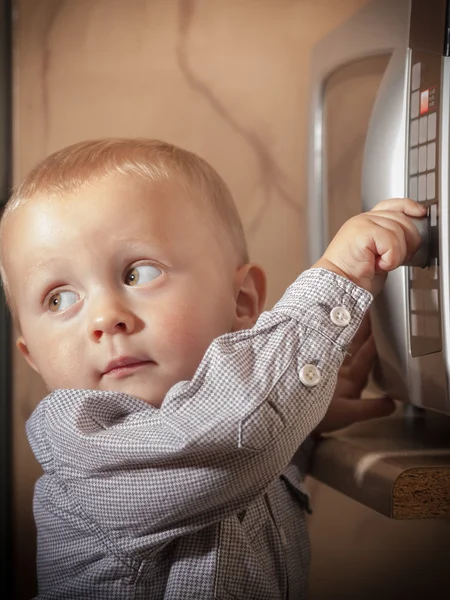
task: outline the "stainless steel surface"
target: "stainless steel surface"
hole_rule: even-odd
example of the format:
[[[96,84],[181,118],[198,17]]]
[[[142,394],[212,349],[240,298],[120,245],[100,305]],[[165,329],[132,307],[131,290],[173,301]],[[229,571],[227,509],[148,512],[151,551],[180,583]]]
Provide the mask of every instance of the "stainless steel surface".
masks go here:
[[[447,216],[445,205],[448,201],[443,185],[448,168],[444,159],[448,152],[448,132],[444,123],[448,121],[449,103],[447,93],[448,82],[444,81],[446,60],[443,56],[443,49],[437,52],[419,50],[413,48],[411,61],[413,69],[420,65],[421,75],[416,86],[411,85],[411,104],[413,93],[420,95],[421,101],[418,121],[428,123],[433,115],[435,133],[432,137],[436,155],[434,169],[427,164],[425,173],[419,167],[419,178],[427,179],[427,189],[430,173],[436,181],[436,188],[431,194],[422,192],[417,199],[426,205],[431,216],[430,229],[430,266],[424,269],[414,268],[408,269],[408,279],[410,306],[409,336],[410,346],[409,368],[407,372],[409,388],[409,401],[416,406],[434,410],[443,413],[450,414],[450,401],[448,381],[448,356],[444,339],[448,334],[445,319],[449,319],[442,307],[448,300],[444,286],[448,286],[448,268],[443,268],[443,264],[448,265],[448,258],[441,246],[443,235],[442,226]],[[440,15],[441,21],[435,32],[437,37],[442,36],[445,29],[445,20],[441,10]],[[432,144],[426,140],[419,140],[419,156],[421,149]],[[417,298],[422,298],[422,307],[414,306]],[[422,97],[425,93],[427,97],[426,106],[422,107]],[[410,114],[411,129],[415,115]],[[407,147],[412,148],[411,139]],[[413,86],[418,89],[413,92]]]
[[[403,266],[414,266],[424,268],[430,265],[431,248],[430,250],[431,243],[430,222],[429,216],[422,218],[413,218],[411,219],[418,230],[422,241],[419,249],[410,260],[405,262]]]
[[[438,225],[434,223],[430,230],[429,257],[419,267],[401,267],[390,274],[382,292],[372,304],[372,321],[379,359],[375,373],[375,381],[392,396],[414,405],[450,414],[450,405],[441,334],[445,328],[440,321],[440,303],[443,295],[439,293],[439,282],[447,278],[441,276],[436,254]],[[375,105],[365,147],[362,190],[364,209],[368,210],[381,200],[388,197],[403,197],[411,194],[408,186],[410,169],[409,156],[409,118],[411,58],[418,55],[410,50],[394,51]],[[435,65],[440,65],[443,57],[422,52],[421,58],[424,72],[435,72],[431,79],[440,91],[440,74]],[[420,293],[422,298],[433,295],[435,307],[426,305],[419,310],[413,304]],[[440,193],[439,189],[434,200],[423,199],[429,210],[435,210]],[[442,143],[438,130],[436,140],[440,146],[436,161],[436,171],[438,177]],[[412,326],[416,326],[421,318],[426,330],[412,331]],[[428,336],[426,326],[432,321],[434,329]]]
[[[389,417],[357,424],[330,435],[319,441],[315,451],[311,467],[312,477],[390,518],[398,519],[449,518],[450,512],[450,418],[429,412],[416,419],[406,419],[398,412]]]
[[[374,106],[365,145],[362,178],[362,190],[363,210],[370,210],[380,201],[387,198],[406,196],[406,128],[408,108],[409,52],[407,48],[394,50]],[[375,380],[394,397],[407,401],[409,396],[407,377],[409,362],[408,323],[408,300],[407,271],[406,267],[401,267],[389,274],[383,290],[374,301],[372,309],[372,323],[379,356],[379,363],[375,372]]]
[[[320,258],[327,244],[328,221],[326,189],[324,185],[324,175],[326,168],[323,143],[324,113],[324,89],[327,79],[341,67],[366,56],[388,54],[397,48],[405,48],[408,42],[409,26],[410,0],[376,0],[370,3],[341,26],[320,42],[314,49],[312,65],[312,74],[310,104],[310,120],[308,162],[308,219],[309,230],[316,233],[309,238],[309,260],[311,264]]]
[[[449,170],[450,150],[450,58],[444,57],[442,61],[442,92],[440,118],[441,122],[440,141],[440,151],[441,163],[439,183],[440,208],[439,229],[439,264],[441,287],[442,321],[442,341],[445,366],[445,378],[442,383],[447,387],[446,409],[450,410],[449,387],[450,383],[448,377],[450,370],[450,238]]]
[[[311,263],[319,258],[329,240],[330,225],[327,192],[326,142],[329,138],[328,125],[324,120],[324,91],[329,81],[348,64],[360,61],[364,72],[363,58],[377,54],[389,53],[390,59],[375,101],[368,130],[360,134],[365,141],[362,174],[362,210],[370,210],[377,202],[390,197],[411,197],[427,205],[429,219],[422,233],[428,240],[408,264],[389,274],[385,288],[372,305],[372,322],[379,358],[375,373],[375,381],[392,396],[417,406],[450,415],[450,398],[447,375],[450,371],[450,269],[448,185],[450,85],[447,60],[443,56],[446,31],[446,0],[439,0],[431,6],[426,0],[393,1],[375,0],[321,42],[314,53],[309,158],[309,228],[316,233],[308,240]],[[349,176],[356,180],[355,172],[348,168]]]

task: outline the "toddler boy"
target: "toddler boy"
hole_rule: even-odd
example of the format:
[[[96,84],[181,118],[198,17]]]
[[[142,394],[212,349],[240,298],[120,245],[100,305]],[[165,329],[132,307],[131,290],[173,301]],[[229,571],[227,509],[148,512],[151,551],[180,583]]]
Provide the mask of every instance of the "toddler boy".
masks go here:
[[[9,304],[21,332],[16,344],[30,365],[42,376],[51,393],[37,407],[26,426],[30,444],[44,471],[35,488],[34,510],[38,533],[38,599],[152,600],[201,599],[265,600],[306,598],[309,555],[304,516],[305,500],[296,451],[325,414],[346,349],[387,272],[401,264],[420,244],[419,234],[407,216],[423,216],[424,208],[409,200],[389,200],[347,222],[315,266],[301,275],[271,311],[262,312],[265,296],[265,273],[249,260],[243,230],[230,193],[214,169],[193,154],[161,142],[146,140],[102,140],[83,142],[57,152],[38,165],[16,191],[5,209],[0,228],[2,279]]]

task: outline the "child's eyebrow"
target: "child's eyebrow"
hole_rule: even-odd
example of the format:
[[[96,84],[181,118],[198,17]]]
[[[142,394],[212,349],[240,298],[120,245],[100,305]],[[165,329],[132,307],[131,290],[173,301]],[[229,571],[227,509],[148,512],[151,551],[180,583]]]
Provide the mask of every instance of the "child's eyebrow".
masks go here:
[[[37,263],[36,263],[25,273],[24,278],[24,282],[27,283],[34,280],[38,275],[38,274],[46,268],[57,262],[57,258],[50,256],[42,259]]]
[[[144,244],[155,247],[160,247],[161,244],[155,241],[152,241],[148,234],[144,233],[140,233],[129,237],[123,237],[119,236],[115,238],[116,242],[124,244],[124,245],[132,247],[139,244],[139,245]]]
[[[138,234],[132,238],[122,237],[115,238],[115,243],[124,247],[131,251],[139,251],[145,246],[147,250],[150,249],[151,251],[160,253],[162,250],[161,244],[151,240],[144,234]],[[50,255],[44,257],[28,269],[23,278],[24,283],[28,284],[32,282],[41,272],[58,263],[59,261],[58,257]]]
[[[164,251],[166,252],[167,250],[161,242],[162,241],[151,240],[148,235],[143,234],[139,234],[130,238],[124,238],[118,237],[115,241],[123,247],[130,251],[149,251],[152,253],[160,254]]]

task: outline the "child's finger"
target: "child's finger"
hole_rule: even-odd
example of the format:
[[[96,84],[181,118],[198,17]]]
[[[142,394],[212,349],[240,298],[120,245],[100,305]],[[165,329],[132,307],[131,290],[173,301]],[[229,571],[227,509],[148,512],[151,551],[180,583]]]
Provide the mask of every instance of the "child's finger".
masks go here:
[[[394,198],[392,199],[384,200],[377,204],[370,212],[387,211],[397,211],[402,212],[408,216],[419,217],[425,216],[426,212],[426,207],[419,203],[411,199],[405,198]]]
[[[405,213],[397,211],[376,211],[373,213],[368,213],[370,220],[383,227],[392,229],[394,232],[397,231],[395,224],[399,225],[405,232],[409,232],[413,237],[420,241],[420,235],[416,226],[410,215],[406,215]]]
[[[374,239],[377,250],[382,259],[380,267],[384,269],[390,267],[395,268],[404,261],[410,259],[420,247],[421,241],[420,233],[414,223],[402,213],[396,212],[385,212],[370,216],[371,221],[379,226],[374,232]],[[400,258],[400,262],[396,261]]]
[[[372,222],[375,226],[368,232],[372,242],[369,244],[363,240],[361,251],[363,256],[373,256],[377,267],[382,271],[391,271],[404,262],[408,250],[405,233],[399,223],[395,221],[387,219],[375,220]]]

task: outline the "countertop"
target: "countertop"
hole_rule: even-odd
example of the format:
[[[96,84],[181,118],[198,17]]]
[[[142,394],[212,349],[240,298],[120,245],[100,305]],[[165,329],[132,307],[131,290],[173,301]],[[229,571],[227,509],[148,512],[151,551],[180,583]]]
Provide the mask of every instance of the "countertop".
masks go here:
[[[401,410],[389,417],[361,423],[322,438],[318,443],[311,465],[310,475],[325,484],[393,519],[450,518],[450,417],[435,413],[416,411],[405,412]]]

